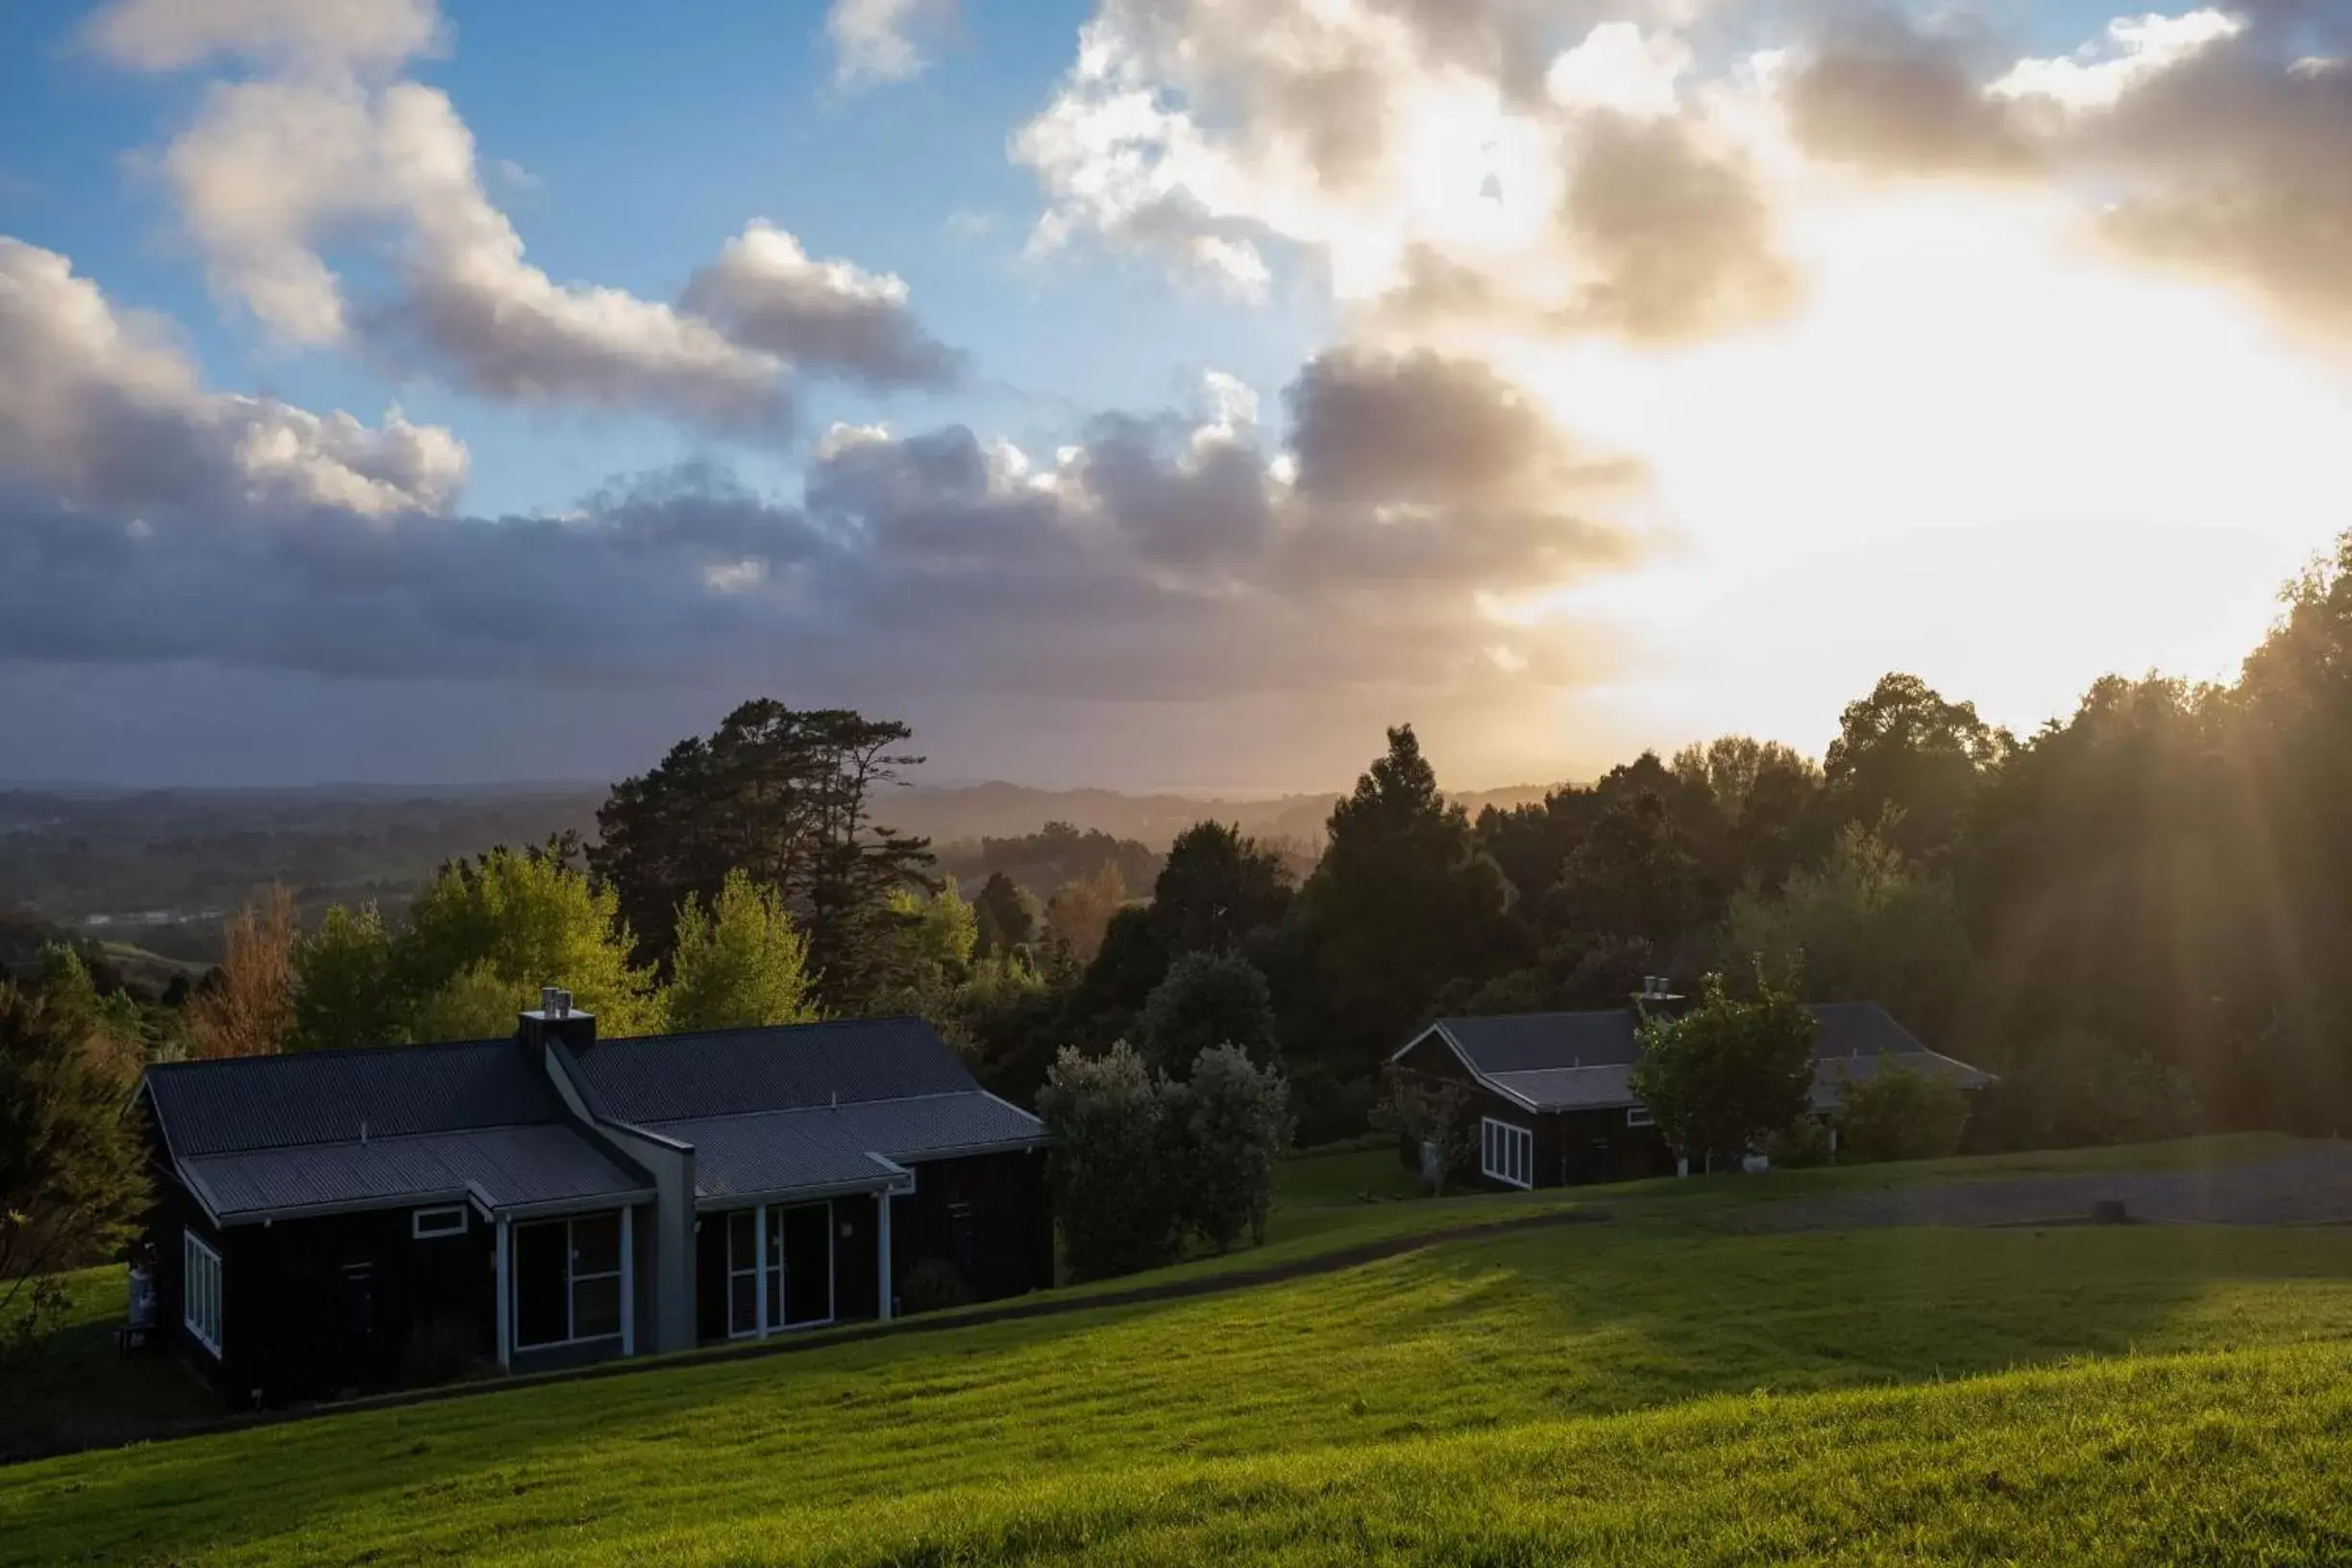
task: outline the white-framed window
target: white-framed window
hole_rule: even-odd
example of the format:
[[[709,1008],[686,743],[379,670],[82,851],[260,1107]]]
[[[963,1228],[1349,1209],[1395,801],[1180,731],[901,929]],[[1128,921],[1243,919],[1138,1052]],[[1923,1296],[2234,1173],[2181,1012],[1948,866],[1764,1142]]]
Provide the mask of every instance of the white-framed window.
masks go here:
[[[184,1231],[183,1324],[201,1344],[218,1358],[222,1351],[222,1271],[220,1255],[190,1229]]]
[[[1482,1170],[1485,1176],[1507,1185],[1523,1188],[1532,1187],[1533,1140],[1531,1130],[1485,1116],[1482,1121]]]
[[[1626,1124],[1629,1127],[1647,1127],[1654,1125],[1654,1116],[1648,1107],[1640,1105],[1635,1105],[1628,1109],[1626,1115]]]
[[[469,1227],[468,1209],[463,1205],[418,1209],[412,1213],[412,1239],[426,1239],[464,1235]]]

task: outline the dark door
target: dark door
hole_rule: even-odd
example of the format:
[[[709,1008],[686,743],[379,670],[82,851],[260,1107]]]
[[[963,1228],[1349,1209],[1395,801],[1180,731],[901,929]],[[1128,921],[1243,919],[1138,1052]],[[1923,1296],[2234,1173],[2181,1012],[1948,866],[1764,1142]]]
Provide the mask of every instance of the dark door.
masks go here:
[[[832,1243],[831,1203],[827,1202],[771,1212],[771,1223],[780,1230],[783,1271],[782,1322],[786,1327],[821,1322],[833,1317]]]
[[[376,1271],[372,1262],[343,1265],[340,1278],[338,1313],[342,1335],[342,1363],[349,1378],[359,1383],[375,1382],[379,1350],[379,1330]]]

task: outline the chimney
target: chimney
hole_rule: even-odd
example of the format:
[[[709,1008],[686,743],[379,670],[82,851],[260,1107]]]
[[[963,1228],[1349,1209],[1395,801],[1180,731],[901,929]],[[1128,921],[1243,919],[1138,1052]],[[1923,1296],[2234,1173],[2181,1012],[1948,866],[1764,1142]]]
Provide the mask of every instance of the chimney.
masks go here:
[[[559,1041],[575,1050],[590,1045],[596,1039],[595,1015],[573,1008],[570,991],[551,986],[543,988],[540,1009],[521,1012],[518,1021],[518,1040],[537,1056],[549,1041]]]
[[[1672,1017],[1681,1012],[1686,998],[1671,990],[1671,977],[1664,975],[1644,975],[1641,979],[1641,990],[1631,998],[1636,1013],[1656,1016]]]

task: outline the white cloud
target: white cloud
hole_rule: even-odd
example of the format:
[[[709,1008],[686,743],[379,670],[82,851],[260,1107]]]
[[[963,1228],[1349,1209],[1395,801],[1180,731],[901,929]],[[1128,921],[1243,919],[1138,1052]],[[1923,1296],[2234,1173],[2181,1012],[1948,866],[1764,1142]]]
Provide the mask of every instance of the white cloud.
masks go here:
[[[1986,89],[1992,97],[2013,99],[2044,98],[2070,110],[2113,109],[2128,89],[2185,61],[2212,44],[2241,36],[2247,25],[2242,17],[2212,9],[2172,16],[2157,14],[2118,18],[2107,24],[2105,48],[2088,47],[2071,58],[2024,58]]]
[[[943,27],[952,16],[951,0],[833,0],[826,18],[826,32],[836,51],[836,83],[845,87],[907,81],[920,74],[929,62],[923,48],[928,38]]]
[[[719,316],[588,282],[559,282],[527,259],[522,236],[485,191],[473,135],[445,93],[408,80],[374,81],[349,66],[390,67],[438,36],[429,5],[366,24],[333,7],[248,5],[168,21],[142,1],[101,19],[115,58],[155,69],[193,63],[225,49],[255,59],[280,74],[211,86],[193,123],[166,150],[160,165],[214,285],[283,340],[313,346],[356,346],[487,395],[518,401],[646,410],[720,430],[777,433],[793,415],[788,377],[795,365],[886,385],[946,380],[958,361],[914,323],[900,281],[840,262],[811,262],[782,231],[755,224],[697,279],[702,306]],[[353,301],[327,247],[372,237],[391,243],[396,285],[388,297]]]
[[[409,425],[395,408],[374,429],[340,411],[323,417],[275,400],[208,392],[184,355],[154,326],[123,315],[61,256],[0,235],[0,359],[12,368],[0,381],[0,479],[39,484],[46,493],[80,505],[126,508],[261,503],[327,506],[360,515],[445,510],[465,479],[466,448],[445,429]]]
[[[91,46],[121,64],[147,71],[184,70],[224,54],[240,57],[270,66],[314,71],[390,69],[437,46],[443,33],[435,0],[117,0],[92,16],[85,34]]]

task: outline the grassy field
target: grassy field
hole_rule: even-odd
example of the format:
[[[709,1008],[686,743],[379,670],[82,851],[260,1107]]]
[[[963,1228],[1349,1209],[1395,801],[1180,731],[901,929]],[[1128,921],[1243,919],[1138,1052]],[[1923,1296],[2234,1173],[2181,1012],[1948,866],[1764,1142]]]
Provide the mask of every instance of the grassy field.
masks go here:
[[[2336,1229],[1895,1230],[1781,1237],[1728,1236],[1707,1221],[1766,1184],[1730,1182],[1606,1194],[1612,1224],[1479,1235],[1327,1276],[1221,1294],[389,1409],[0,1470],[0,1562],[342,1563],[428,1561],[775,1563],[1543,1561],[1581,1553],[1611,1562],[1789,1560],[2334,1562],[2352,1556],[2352,1501],[2338,1480],[2352,1458],[2352,1235]],[[1290,1169],[1274,1247],[1335,1245],[1414,1219],[1474,1224],[1535,1208],[1526,1197],[1413,1204],[1358,1201],[1388,1156],[1346,1155]],[[2152,1151],[2139,1164],[2226,1161],[2257,1146]],[[1859,1175],[1825,1171],[1771,1178],[1803,1194]],[[1190,1268],[1248,1265],[1251,1252]]]

